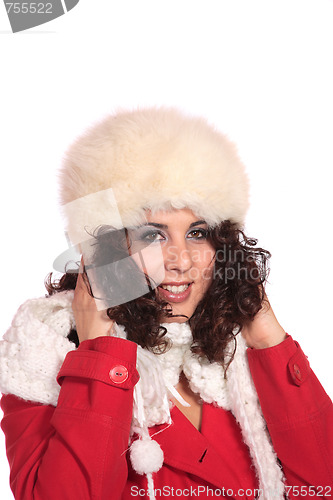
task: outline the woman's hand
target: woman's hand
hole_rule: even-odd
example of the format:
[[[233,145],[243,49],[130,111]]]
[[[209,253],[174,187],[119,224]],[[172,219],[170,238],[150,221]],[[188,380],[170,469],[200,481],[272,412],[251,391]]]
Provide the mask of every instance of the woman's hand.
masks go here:
[[[282,342],[287,336],[284,330],[278,322],[268,300],[265,294],[262,307],[256,315],[253,320],[246,324],[242,329],[242,334],[245,339],[248,346],[257,349],[261,349],[275,346]]]
[[[98,311],[93,297],[89,293],[83,278],[82,269],[82,264],[81,266],[74,294],[74,299],[72,305],[72,307],[75,319],[77,332],[80,343],[85,340],[92,339],[101,336],[108,336],[114,322],[107,316],[106,310]]]

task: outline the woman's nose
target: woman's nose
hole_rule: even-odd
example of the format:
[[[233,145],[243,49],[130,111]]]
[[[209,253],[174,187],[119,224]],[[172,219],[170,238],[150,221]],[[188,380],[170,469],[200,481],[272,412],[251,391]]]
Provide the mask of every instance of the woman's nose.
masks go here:
[[[187,247],[185,243],[183,244],[177,244],[169,245],[165,248],[163,257],[164,261],[165,269],[169,271],[176,271],[184,273],[190,270],[192,266],[192,259],[191,254]]]

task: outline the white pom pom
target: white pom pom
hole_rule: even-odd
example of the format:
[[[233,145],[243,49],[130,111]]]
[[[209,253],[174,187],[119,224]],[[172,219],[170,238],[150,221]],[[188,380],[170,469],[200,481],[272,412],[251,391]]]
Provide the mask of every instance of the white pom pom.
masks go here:
[[[151,473],[156,472],[162,467],[164,457],[163,452],[157,442],[153,440],[149,439],[138,439],[131,444],[130,451],[130,457],[133,468],[137,473],[142,475]]]

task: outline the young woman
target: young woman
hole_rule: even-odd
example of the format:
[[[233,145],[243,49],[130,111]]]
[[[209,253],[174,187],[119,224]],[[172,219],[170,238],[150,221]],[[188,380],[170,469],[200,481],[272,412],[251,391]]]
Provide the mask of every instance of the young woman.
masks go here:
[[[277,321],[264,291],[269,254],[242,232],[248,201],[248,181],[233,144],[202,119],[189,117],[175,110],[162,108],[123,112],[107,118],[76,141],[67,154],[61,173],[61,193],[69,237],[83,255],[79,272],[66,272],[58,282],[47,281],[48,297],[27,301],[19,310],[0,347],[3,421],[14,496],[18,499],[96,499],[129,500],[136,497],[149,499],[171,497],[273,499],[332,496],[332,405],[299,346]]]

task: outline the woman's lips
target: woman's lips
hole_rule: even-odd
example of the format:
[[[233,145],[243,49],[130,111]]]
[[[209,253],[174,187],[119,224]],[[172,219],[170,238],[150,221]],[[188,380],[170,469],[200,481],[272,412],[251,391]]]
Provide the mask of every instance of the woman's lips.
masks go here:
[[[188,284],[177,285],[173,284],[161,285],[158,287],[161,297],[165,299],[166,301],[176,303],[182,302],[188,298],[191,292],[191,289],[192,283],[186,283]],[[169,286],[167,287],[172,289],[170,290],[166,290],[168,289],[163,288],[163,286]],[[181,290],[186,285],[186,289],[182,291]],[[177,291],[176,288],[180,288],[180,291]]]

